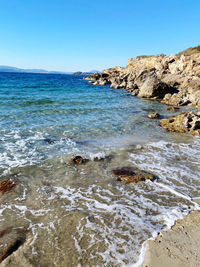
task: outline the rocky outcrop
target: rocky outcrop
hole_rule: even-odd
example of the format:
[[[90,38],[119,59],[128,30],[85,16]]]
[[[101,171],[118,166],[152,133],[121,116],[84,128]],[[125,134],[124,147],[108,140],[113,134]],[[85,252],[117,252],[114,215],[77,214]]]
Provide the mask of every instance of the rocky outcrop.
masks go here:
[[[165,119],[162,119],[160,122],[160,126],[161,126],[167,130],[170,131],[175,132],[179,132],[183,133],[188,132],[192,133],[194,135],[200,135],[200,112],[196,113],[192,112],[188,112],[188,113],[185,112],[175,116]]]
[[[140,56],[133,58],[129,58],[127,67],[117,67],[104,70],[100,73],[96,73],[83,79],[89,80],[95,85],[102,85],[109,84],[113,88],[118,89],[122,88],[126,89],[139,97],[162,100],[161,101],[166,104],[176,106],[189,105],[200,106],[200,53],[198,49],[192,49],[193,53],[185,52],[174,55],[167,56],[162,54],[161,55],[147,56]]]
[[[126,183],[132,183],[132,182],[136,183],[140,181],[150,180],[153,181],[158,178],[152,174],[145,171],[139,169],[135,167],[124,167],[117,169],[111,171],[117,176],[117,180],[120,181],[122,181]]]

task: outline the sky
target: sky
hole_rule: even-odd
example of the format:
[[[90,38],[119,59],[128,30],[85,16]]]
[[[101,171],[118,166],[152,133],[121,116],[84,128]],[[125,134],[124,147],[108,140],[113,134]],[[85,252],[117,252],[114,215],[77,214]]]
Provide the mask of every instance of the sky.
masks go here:
[[[200,45],[200,0],[170,0],[166,1],[158,0],[84,0],[0,0],[0,65],[14,66],[21,68],[40,68],[49,70],[66,71],[81,71],[100,70],[118,65],[121,66],[127,66],[128,58],[140,55],[147,55],[163,53],[166,54],[174,54],[189,47]]]

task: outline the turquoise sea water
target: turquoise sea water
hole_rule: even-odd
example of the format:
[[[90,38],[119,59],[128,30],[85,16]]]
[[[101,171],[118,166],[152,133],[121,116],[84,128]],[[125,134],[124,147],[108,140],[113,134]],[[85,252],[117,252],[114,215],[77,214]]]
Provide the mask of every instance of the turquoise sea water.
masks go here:
[[[116,146],[123,146],[123,144],[129,136],[137,142],[137,139],[149,139],[159,137],[156,131],[160,132],[159,126],[154,132],[155,123],[151,123],[146,119],[147,109],[157,108],[159,104],[155,102],[150,103],[130,96],[126,91],[120,90],[116,91],[107,86],[101,87],[96,87],[82,80],[82,76],[62,75],[26,74],[8,74],[2,73],[0,76],[0,117],[1,123],[0,127],[1,143],[0,149],[3,153],[3,157],[1,161],[2,166],[6,168],[12,166],[28,164],[40,161],[53,156],[79,151],[83,152],[88,151],[113,148]],[[45,139],[50,139],[51,145],[49,146]],[[147,123],[149,128],[148,133],[146,130]],[[120,144],[118,138],[121,138]]]
[[[200,186],[199,172],[200,144],[199,139],[185,134],[168,133],[158,125],[160,121],[147,119],[146,115],[153,111],[158,111],[163,117],[174,114],[165,106],[155,101],[140,99],[123,90],[112,89],[107,86],[95,86],[83,80],[84,76],[6,73],[0,73],[0,169],[1,181],[11,178],[17,181],[18,185],[13,191],[1,197],[0,212],[0,229],[22,227],[28,229],[29,233],[26,237],[24,260],[35,266],[129,266],[134,264],[138,261],[142,245],[149,238],[154,234],[171,225],[175,219],[182,216],[195,207],[193,198],[199,197],[198,190]],[[160,178],[157,183],[150,182],[126,185],[117,181],[112,172],[113,167],[133,166],[152,172]],[[75,166],[71,159],[77,155],[81,155],[91,160],[86,165]],[[7,240],[5,235],[5,240],[0,238],[0,245],[4,246]],[[94,158],[102,159],[97,162]],[[14,264],[16,259],[12,258]]]
[[[164,116],[167,109],[157,102],[153,102],[142,100],[132,96],[124,90],[113,90],[108,86],[96,87],[83,80],[82,76],[62,75],[29,74],[11,73],[0,73],[0,118],[1,122],[0,129],[0,133],[1,139],[0,148],[3,155],[0,162],[2,167],[7,168],[13,166],[31,164],[48,158],[56,155],[67,154],[74,152],[100,151],[106,149],[111,149],[117,147],[123,147],[127,142],[131,142],[135,143],[150,140],[152,141],[159,140],[161,135],[164,131],[159,127],[157,122],[149,121],[146,117],[147,113],[158,109],[162,110]],[[47,145],[49,141],[52,145]]]

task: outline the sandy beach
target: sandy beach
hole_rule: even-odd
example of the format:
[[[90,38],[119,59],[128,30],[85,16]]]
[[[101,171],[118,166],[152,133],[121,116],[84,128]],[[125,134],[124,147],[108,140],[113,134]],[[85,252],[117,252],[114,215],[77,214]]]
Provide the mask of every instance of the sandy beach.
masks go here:
[[[145,259],[141,267],[167,267],[171,266],[176,267],[198,267],[200,263],[200,211],[193,211],[182,219],[181,220],[177,220],[175,224],[172,228],[165,232],[161,232],[154,240],[147,241]]]

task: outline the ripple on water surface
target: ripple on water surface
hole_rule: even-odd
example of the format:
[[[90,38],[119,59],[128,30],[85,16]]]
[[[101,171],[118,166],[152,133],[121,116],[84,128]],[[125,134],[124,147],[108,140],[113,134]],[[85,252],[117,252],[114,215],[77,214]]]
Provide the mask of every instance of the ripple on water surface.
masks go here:
[[[172,225],[175,219],[181,217],[190,210],[198,207],[192,200],[198,196],[200,184],[199,173],[200,143],[199,139],[183,134],[168,133],[158,126],[158,120],[153,121],[146,118],[147,112],[156,110],[164,116],[172,114],[166,107],[154,101],[147,101],[133,97],[123,90],[113,90],[107,86],[95,87],[75,76],[59,75],[9,74],[0,74],[0,117],[1,121],[0,130],[0,168],[1,180],[12,178],[18,180],[18,185],[9,193],[1,196],[0,228],[28,229],[27,241],[24,245],[24,259],[36,266],[104,266],[125,266],[137,262],[141,247],[145,240],[161,230]],[[157,182],[147,182],[135,184],[125,184],[118,182],[112,173],[112,169],[125,166],[135,166],[155,174],[160,178]],[[71,161],[72,156],[80,154],[91,159],[86,165],[74,166]],[[96,156],[105,160],[95,161]],[[13,254],[11,261],[16,261]]]

